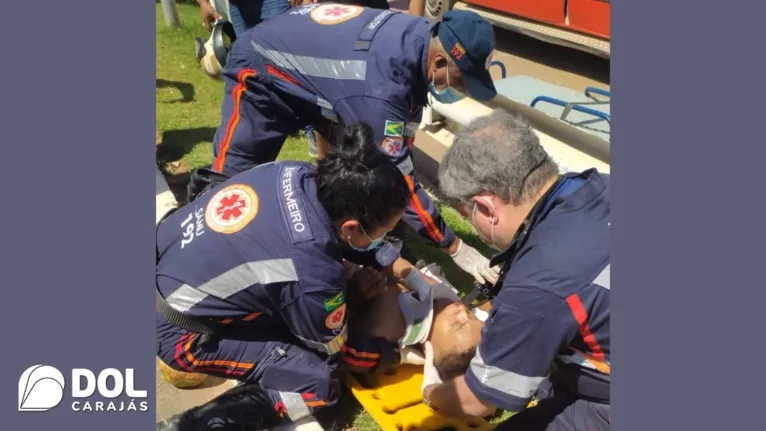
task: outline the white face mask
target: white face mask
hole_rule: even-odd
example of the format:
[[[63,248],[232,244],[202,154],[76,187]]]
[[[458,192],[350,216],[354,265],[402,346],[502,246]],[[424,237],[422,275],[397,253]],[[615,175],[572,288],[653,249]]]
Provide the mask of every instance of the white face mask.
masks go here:
[[[490,229],[490,239],[491,243],[487,243],[486,241],[482,239],[483,243],[484,242],[492,248],[498,251],[501,251],[501,248],[495,244],[494,235],[494,229],[495,221],[494,216],[491,220]],[[474,219],[477,207],[475,201],[474,204],[471,219],[472,224],[474,225],[474,229],[476,230],[475,226],[476,224]],[[490,206],[496,211],[495,207],[493,203],[488,197],[482,196],[483,199],[487,201]]]

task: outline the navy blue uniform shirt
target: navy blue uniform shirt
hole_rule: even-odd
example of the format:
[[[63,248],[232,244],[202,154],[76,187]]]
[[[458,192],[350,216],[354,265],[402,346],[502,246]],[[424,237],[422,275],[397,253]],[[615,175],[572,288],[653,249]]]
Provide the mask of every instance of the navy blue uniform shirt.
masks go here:
[[[465,378],[468,386],[479,399],[511,411],[521,411],[526,407],[540,385],[549,375],[575,395],[608,403],[610,374],[610,286],[609,282],[610,254],[610,220],[609,177],[592,169],[579,174],[567,174],[541,210],[541,214],[507,271],[482,333],[482,339]],[[507,249],[493,258],[492,264],[507,261],[510,257]]]
[[[347,342],[356,351],[371,351],[380,359],[383,348],[371,340],[349,340],[346,322],[346,272],[343,262],[344,248],[336,236],[332,222],[316,196],[315,168],[311,164],[299,162],[276,162],[262,165],[235,176],[170,215],[157,228],[158,258],[156,280],[160,292],[172,307],[191,316],[214,319],[239,328],[251,328],[277,339],[279,333],[288,334],[319,353],[333,357],[344,349]],[[367,262],[357,259],[357,263],[370,264],[376,261],[374,251],[367,253]],[[357,253],[354,257],[365,257],[365,253]],[[391,245],[389,253],[398,254]],[[386,246],[376,252],[385,254]]]
[[[412,199],[402,219],[428,242],[440,247],[450,245],[456,238],[441,216],[435,204],[415,178],[411,153],[413,132],[420,121],[428,90],[427,63],[433,25],[426,19],[395,12],[348,5],[323,3],[294,8],[243,33],[232,45],[223,74],[225,86],[221,123],[214,138],[215,169],[230,175],[238,173],[258,164],[275,160],[287,136],[310,124],[332,142],[330,125],[339,120],[348,125],[359,120],[371,126],[374,133],[374,144],[397,165],[408,181]]]

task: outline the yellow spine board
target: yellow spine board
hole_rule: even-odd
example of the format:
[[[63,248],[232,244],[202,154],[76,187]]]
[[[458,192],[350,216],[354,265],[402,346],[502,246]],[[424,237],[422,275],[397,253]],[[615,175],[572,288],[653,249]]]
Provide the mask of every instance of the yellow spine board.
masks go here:
[[[376,376],[377,384],[375,388],[366,388],[351,376],[345,376],[345,383],[362,406],[373,418],[383,431],[433,431],[451,427],[457,431],[491,431],[497,426],[481,418],[464,419],[445,416],[433,410],[423,403],[421,392],[422,377],[422,368],[408,365],[403,365],[394,370]]]

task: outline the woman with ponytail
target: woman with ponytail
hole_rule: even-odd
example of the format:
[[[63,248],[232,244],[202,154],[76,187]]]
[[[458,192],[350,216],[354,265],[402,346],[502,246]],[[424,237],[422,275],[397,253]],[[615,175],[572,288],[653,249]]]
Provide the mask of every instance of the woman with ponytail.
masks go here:
[[[406,284],[421,274],[399,257],[396,249],[381,240],[399,221],[410,199],[408,187],[398,168],[375,145],[371,127],[357,122],[342,130],[328,154],[315,167],[309,163],[286,161],[263,164],[228,179],[165,218],[157,228],[157,346],[159,359],[175,370],[239,379],[243,383],[207,403],[159,423],[158,430],[205,430],[212,425],[224,430],[265,429],[287,421],[302,421],[319,408],[337,403],[339,386],[333,372],[340,368],[351,372],[373,372],[401,362],[397,345],[384,339],[358,337],[346,324],[347,271],[345,259],[381,270]],[[376,294],[372,291],[356,292],[363,297]]]

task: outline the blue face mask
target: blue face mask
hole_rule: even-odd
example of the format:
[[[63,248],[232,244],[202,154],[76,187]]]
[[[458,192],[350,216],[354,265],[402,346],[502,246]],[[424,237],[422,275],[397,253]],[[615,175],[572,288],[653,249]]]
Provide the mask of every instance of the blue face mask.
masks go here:
[[[367,247],[360,248],[353,245],[351,241],[350,237],[348,237],[348,244],[350,248],[356,251],[361,252],[365,252],[370,251],[375,249],[385,242],[385,233],[380,238],[376,239],[371,239],[360,225],[360,229],[362,232],[371,242]]]
[[[459,93],[451,87],[450,82],[449,70],[448,68],[446,73],[447,83],[447,88],[441,92],[437,90],[434,84],[435,72],[432,76],[432,81],[429,86],[429,91],[435,100],[440,103],[447,104],[451,104],[461,100],[466,97]]]

